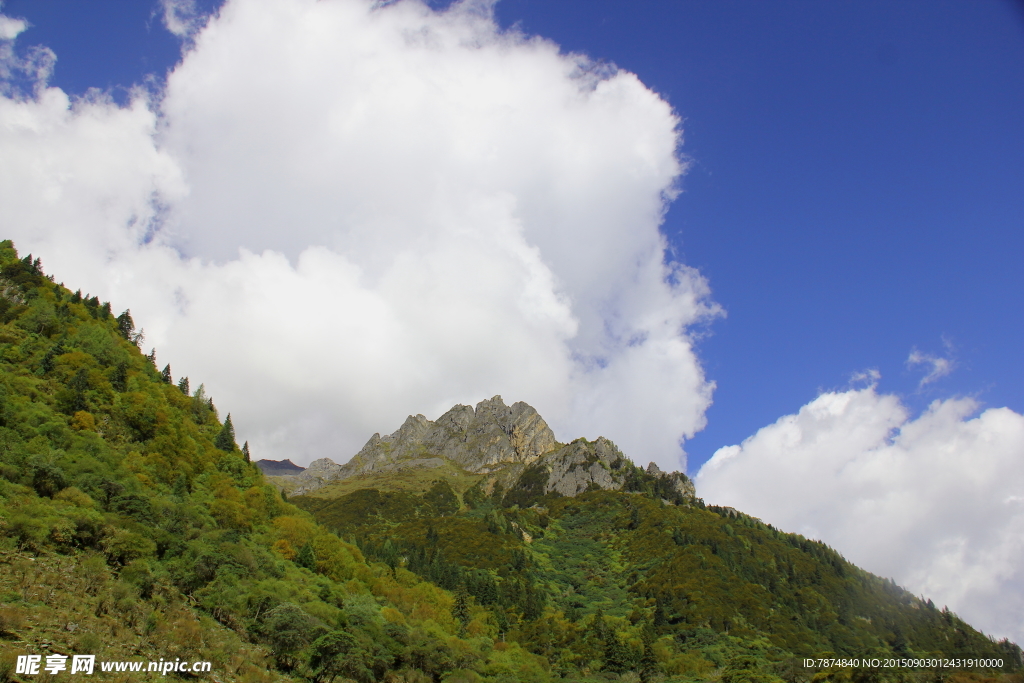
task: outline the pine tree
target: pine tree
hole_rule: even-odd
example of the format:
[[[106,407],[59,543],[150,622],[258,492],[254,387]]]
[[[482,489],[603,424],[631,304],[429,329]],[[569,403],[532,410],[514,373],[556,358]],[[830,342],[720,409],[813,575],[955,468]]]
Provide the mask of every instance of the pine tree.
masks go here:
[[[238,448],[236,443],[234,430],[230,414],[228,414],[221,430],[218,434],[214,441],[214,445],[219,449],[228,452],[234,451]]]
[[[248,443],[249,442],[245,441],[242,450],[243,455],[246,462],[251,462],[251,458]]]
[[[167,364],[161,373],[161,377],[164,382],[168,384],[173,384],[170,365]]]
[[[598,608],[592,619],[589,629],[589,634],[593,639],[602,643],[606,640],[606,633],[603,610]]]
[[[188,396],[190,395],[189,378],[186,376],[180,379],[177,385],[184,395]]]
[[[463,585],[458,588],[455,602],[452,609],[452,616],[460,625],[460,630],[465,628],[470,620],[470,612],[468,602],[468,595],[465,586]]]
[[[658,673],[658,663],[653,650],[653,638],[650,632],[645,630],[643,637],[643,650],[639,665],[639,672],[642,683],[647,683],[652,680]]]
[[[295,563],[312,571],[316,571],[316,559],[314,550],[311,542],[307,542],[302,548],[295,559]]]
[[[653,625],[656,630],[662,629],[668,625],[668,621],[666,617],[662,598],[658,595],[656,599],[654,612]]]
[[[609,628],[606,632],[606,636],[604,656],[604,668],[615,673],[621,673],[630,669],[632,664],[630,654],[627,648],[613,628]]]
[[[118,324],[118,328],[121,334],[126,340],[131,341],[134,331],[134,322],[130,313],[130,309],[127,309],[116,318]],[[75,296],[80,297],[80,289]]]

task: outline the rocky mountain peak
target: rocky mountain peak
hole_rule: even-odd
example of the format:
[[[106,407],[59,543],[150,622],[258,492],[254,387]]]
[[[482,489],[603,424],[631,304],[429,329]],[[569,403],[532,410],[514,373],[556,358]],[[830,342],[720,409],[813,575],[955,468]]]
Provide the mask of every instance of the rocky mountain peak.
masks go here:
[[[528,464],[558,446],[553,432],[533,407],[521,401],[507,407],[500,395],[478,402],[475,408],[457,404],[433,422],[422,415],[409,416],[398,430],[387,436],[373,435],[359,452],[341,468],[335,479],[391,468],[404,461],[433,457],[447,458],[469,472],[481,473],[512,463]]]
[[[374,434],[357,454],[342,466],[327,458],[314,461],[306,471],[296,476],[300,484],[295,493],[310,492],[332,481],[411,468],[434,468],[450,461],[469,473],[485,475],[479,484],[488,496],[498,487],[523,500],[550,493],[573,496],[592,489],[619,490],[628,484],[633,465],[612,442],[600,436],[594,441],[578,439],[566,445],[557,442],[551,429],[535,409],[524,401],[507,406],[501,395],[480,401],[475,407],[458,404],[433,421],[421,415],[410,415],[396,431],[389,435]],[[660,483],[667,495],[693,496],[693,485],[683,474],[664,474],[653,462],[645,473]]]

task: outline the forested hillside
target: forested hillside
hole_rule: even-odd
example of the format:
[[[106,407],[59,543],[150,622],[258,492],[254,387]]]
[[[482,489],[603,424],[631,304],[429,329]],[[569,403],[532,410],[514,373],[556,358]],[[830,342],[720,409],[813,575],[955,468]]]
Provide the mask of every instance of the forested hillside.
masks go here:
[[[638,680],[809,681],[816,671],[800,667],[794,656],[942,653],[1004,658],[1004,670],[954,674],[962,679],[1016,675],[1020,652],[1013,644],[992,642],[952,615],[850,565],[824,546],[772,529],[736,512],[665,501],[636,471],[631,492],[596,491],[569,499],[527,488],[489,494],[438,480],[418,489],[361,488],[336,498],[301,498],[297,507],[267,483],[198,379],[178,378],[139,349],[144,339],[128,312],[55,282],[36,257],[20,258],[9,241],[0,243],[0,682],[38,679],[15,672],[15,657],[25,654],[96,654],[100,660],[209,660],[216,681],[465,681]],[[935,680],[932,672],[857,671],[835,669],[825,676]]]

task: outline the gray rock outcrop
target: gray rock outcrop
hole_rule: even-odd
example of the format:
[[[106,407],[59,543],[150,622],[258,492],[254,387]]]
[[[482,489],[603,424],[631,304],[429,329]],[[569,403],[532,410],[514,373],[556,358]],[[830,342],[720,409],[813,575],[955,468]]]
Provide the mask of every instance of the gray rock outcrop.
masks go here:
[[[495,490],[518,491],[513,495],[523,502],[551,493],[572,497],[590,490],[622,490],[630,477],[645,476],[650,481],[645,486],[662,492],[664,498],[694,498],[693,483],[679,472],[664,473],[652,462],[645,471],[636,468],[609,439],[601,437],[593,441],[578,439],[566,445],[557,442],[551,429],[534,408],[521,401],[507,407],[499,395],[478,403],[475,408],[458,404],[432,422],[422,415],[410,415],[394,433],[384,436],[375,433],[356,455],[342,466],[327,457],[314,461],[304,472],[281,478],[294,483],[292,494],[309,493],[333,481],[416,468],[435,468],[451,463],[470,473],[487,475],[477,485],[484,494],[491,495]]]
[[[544,465],[548,468],[549,474],[545,492],[556,492],[562,495],[571,497],[596,488],[608,490],[618,490],[622,488],[624,481],[619,470],[625,462],[625,458],[613,442],[600,436],[596,441],[590,442],[584,439],[576,440],[544,459]]]
[[[423,415],[410,416],[395,433],[383,437],[375,433],[359,452],[341,468],[338,479],[377,471],[393,469],[396,464],[419,458],[440,457],[450,460],[469,472],[486,473],[497,467],[503,467],[511,463],[530,464],[543,454],[554,449],[557,444],[553,432],[535,409],[522,401],[507,407],[499,395],[477,404],[476,408],[458,404],[434,421],[427,420]]]

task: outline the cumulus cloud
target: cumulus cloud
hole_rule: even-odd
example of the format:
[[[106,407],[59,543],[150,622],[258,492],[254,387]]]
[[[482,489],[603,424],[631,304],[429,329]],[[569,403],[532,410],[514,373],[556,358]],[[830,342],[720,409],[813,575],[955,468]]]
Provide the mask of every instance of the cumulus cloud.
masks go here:
[[[913,419],[897,397],[878,393],[874,387],[827,393],[738,444],[718,450],[696,476],[697,491],[709,502],[736,507],[775,525],[830,544],[855,563],[945,605],[986,632],[1024,643],[1024,417],[1006,408],[984,410],[972,399],[959,398],[933,402],[924,413]]]
[[[0,15],[0,41],[12,41],[22,32],[28,27],[26,20]],[[2,4],[0,4],[0,9],[2,9]]]
[[[435,417],[456,402],[472,403],[495,394],[535,405],[564,439],[605,434],[639,461],[680,468],[680,440],[701,429],[713,389],[698,361],[690,328],[719,314],[698,271],[667,261],[660,222],[682,172],[680,119],[632,74],[559,52],[553,43],[498,29],[485,5],[464,3],[439,13],[418,2],[374,3],[367,0],[230,1],[191,38],[182,61],[152,98],[141,90],[122,108],[101,95],[75,100],[42,81],[32,97],[0,97],[0,218],[21,250],[34,252],[60,278],[131,309],[163,363],[205,385],[259,457],[346,460],[373,432],[394,430],[409,412]],[[164,21],[173,24],[184,3],[167,1]]]

